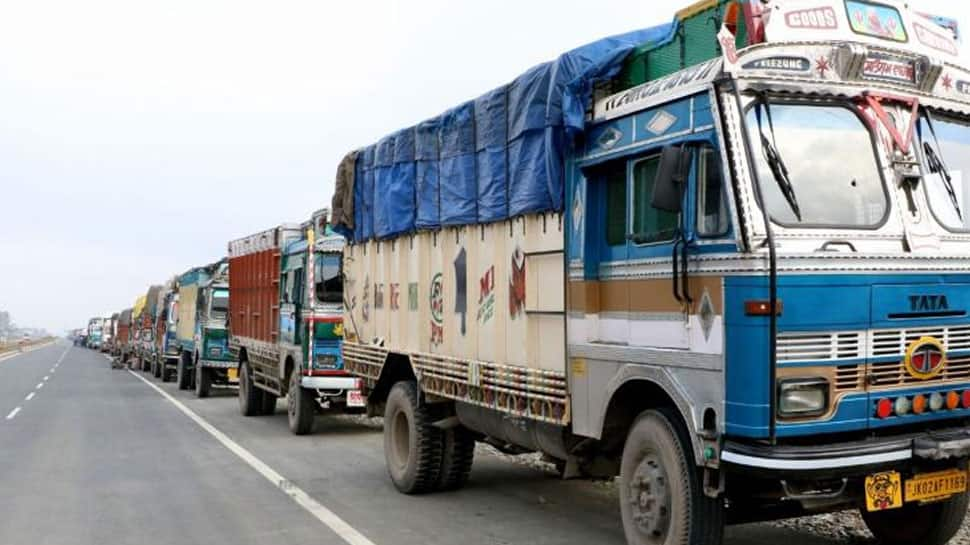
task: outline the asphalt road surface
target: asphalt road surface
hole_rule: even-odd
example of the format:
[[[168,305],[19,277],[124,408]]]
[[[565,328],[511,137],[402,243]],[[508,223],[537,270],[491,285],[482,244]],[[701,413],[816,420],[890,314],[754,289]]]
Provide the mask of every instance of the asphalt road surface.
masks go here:
[[[339,416],[319,418],[315,434],[298,438],[289,433],[282,400],[275,416],[250,418],[240,416],[234,390],[225,390],[204,401],[141,373],[112,370],[102,354],[61,343],[0,360],[0,544],[229,544],[478,545],[519,544],[624,544],[613,489],[602,484],[558,480],[548,472],[491,455],[478,455],[468,487],[457,492],[410,498],[395,492],[385,472],[379,419]],[[839,540],[766,525],[729,528],[727,545],[842,545]]]

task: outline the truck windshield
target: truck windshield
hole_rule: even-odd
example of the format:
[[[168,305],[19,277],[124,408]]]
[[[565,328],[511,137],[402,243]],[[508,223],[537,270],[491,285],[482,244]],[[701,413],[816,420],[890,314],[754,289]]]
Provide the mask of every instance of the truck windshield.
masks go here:
[[[315,268],[314,272],[315,282],[315,295],[318,302],[325,303],[339,303],[343,302],[343,281],[341,267],[341,256],[338,254],[317,254],[315,261]]]
[[[747,125],[755,157],[761,199],[771,218],[780,225],[796,227],[825,227],[870,228],[879,226],[888,211],[888,198],[878,166],[870,134],[858,116],[847,108],[837,105],[816,105],[758,102],[747,112]]]
[[[213,291],[211,309],[211,317],[217,319],[225,319],[229,308],[229,290],[218,289]]]
[[[951,231],[970,231],[970,216],[966,207],[970,197],[970,180],[963,180],[963,172],[970,172],[970,123],[933,115],[931,119],[924,115],[920,119],[919,125],[920,149],[922,154],[924,177],[924,187],[932,210],[938,221]]]

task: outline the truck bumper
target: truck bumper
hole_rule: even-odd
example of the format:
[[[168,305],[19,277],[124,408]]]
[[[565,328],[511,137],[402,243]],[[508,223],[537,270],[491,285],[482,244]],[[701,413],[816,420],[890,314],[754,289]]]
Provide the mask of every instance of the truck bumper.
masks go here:
[[[359,383],[358,379],[354,377],[332,376],[305,376],[301,378],[301,386],[305,388],[319,390],[355,390],[359,389]]]
[[[885,467],[903,465],[907,462],[957,460],[970,457],[970,428],[960,427],[905,435],[826,445],[798,446],[781,446],[759,445],[726,441],[721,454],[721,461],[740,470],[762,473],[781,473],[785,474],[823,472],[830,476],[846,476],[864,474]]]
[[[199,360],[200,367],[209,368],[218,368],[225,369],[234,368],[238,365],[236,362],[229,360]]]

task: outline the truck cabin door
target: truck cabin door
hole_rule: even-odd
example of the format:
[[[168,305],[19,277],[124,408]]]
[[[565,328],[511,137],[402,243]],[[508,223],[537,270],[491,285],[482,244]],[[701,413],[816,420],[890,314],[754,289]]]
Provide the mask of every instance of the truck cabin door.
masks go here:
[[[296,345],[302,343],[301,324],[302,319],[301,314],[305,279],[302,265],[284,272],[282,290],[282,303],[280,309],[280,328],[281,340],[292,345]]]
[[[718,155],[708,139],[670,145],[629,162],[630,190],[629,263],[652,263],[650,272],[630,279],[630,345],[649,347],[687,349],[707,352],[720,344],[720,335],[712,335],[712,327],[720,301],[720,283],[690,274],[691,257],[697,255],[711,240],[727,237],[729,230],[729,220]]]

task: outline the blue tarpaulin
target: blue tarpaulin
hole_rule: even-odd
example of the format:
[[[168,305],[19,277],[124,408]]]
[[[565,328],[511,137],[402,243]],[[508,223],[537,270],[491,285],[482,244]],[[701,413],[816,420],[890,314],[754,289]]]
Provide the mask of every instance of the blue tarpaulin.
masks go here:
[[[554,61],[534,67],[510,83],[448,111],[438,117],[399,132],[360,152],[355,170],[353,226],[337,226],[357,241],[388,238],[416,230],[499,221],[527,213],[564,210],[564,165],[566,154],[576,135],[584,130],[586,113],[594,84],[616,76],[629,52],[643,44],[661,44],[670,40],[676,31],[676,22],[600,40],[566,53]]]

